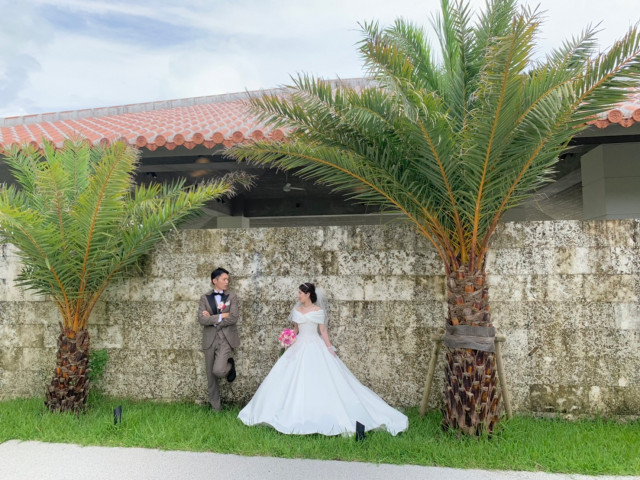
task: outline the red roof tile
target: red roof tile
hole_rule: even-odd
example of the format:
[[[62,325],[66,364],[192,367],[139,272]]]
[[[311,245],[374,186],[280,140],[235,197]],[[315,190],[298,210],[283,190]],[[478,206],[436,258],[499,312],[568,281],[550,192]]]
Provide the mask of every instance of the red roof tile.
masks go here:
[[[640,121],[640,89],[634,89],[629,95],[626,101],[619,104],[613,109],[598,115],[596,119],[588,123],[594,125],[598,128],[605,128],[611,125],[617,124],[623,127],[627,128]]]
[[[86,137],[92,144],[108,144],[121,138],[131,145],[153,151],[159,148],[174,150],[178,145],[191,150],[198,145],[211,149],[218,145],[229,146],[252,139],[269,138],[282,141],[286,133],[280,129],[269,129],[248,112],[248,93],[238,93],[99,108],[30,115],[0,119],[0,149],[16,144],[30,143],[41,146],[44,138],[60,147],[65,139],[76,136]],[[364,79],[338,79],[331,82],[344,83],[358,88],[369,83]],[[251,92],[250,95],[278,94],[284,93],[286,89],[275,89],[265,91]]]
[[[220,95],[71,111],[30,115],[0,119],[0,149],[16,144],[30,143],[35,146],[41,146],[44,138],[60,147],[65,139],[76,136],[86,137],[93,144],[107,144],[122,139],[133,146],[154,151],[158,148],[173,150],[180,145],[190,150],[199,144],[210,150],[217,145],[229,146],[252,139],[269,138],[282,141],[286,133],[280,129],[270,130],[248,112],[247,94]],[[629,127],[640,120],[640,90],[634,90],[627,100],[616,108],[599,115],[597,119],[589,123],[601,129],[613,124]],[[368,80],[361,79],[337,80],[358,88],[365,85]],[[260,92],[252,92],[261,94],[283,93],[283,88]]]
[[[179,146],[191,149],[200,144],[210,149],[221,143],[228,146],[253,138],[284,139],[284,132],[278,129],[270,130],[248,113],[247,94],[229,94],[149,103],[12,117],[0,119],[0,147],[8,147],[15,144],[30,143],[42,145],[43,139],[51,141],[60,147],[66,138],[77,136],[85,137],[93,144],[108,144],[119,139],[139,148],[146,148],[152,151],[160,147],[172,150]],[[273,90],[268,93],[280,92]]]

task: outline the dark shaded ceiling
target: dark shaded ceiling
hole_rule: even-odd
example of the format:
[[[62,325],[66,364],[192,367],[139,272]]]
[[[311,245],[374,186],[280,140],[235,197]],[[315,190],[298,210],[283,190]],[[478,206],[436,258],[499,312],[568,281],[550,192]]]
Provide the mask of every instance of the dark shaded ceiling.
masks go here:
[[[150,181],[169,182],[183,177],[188,185],[213,179],[232,171],[243,170],[254,177],[254,186],[248,190],[240,190],[235,197],[220,199],[206,206],[224,215],[251,217],[279,217],[329,215],[355,215],[380,213],[380,208],[357,204],[346,199],[344,195],[332,193],[329,188],[302,179],[294,174],[236,162],[223,156],[225,148],[220,145],[213,149],[208,149],[201,145],[189,150],[183,146],[170,150],[162,148],[152,151],[141,149],[141,164],[136,175],[136,181],[142,184]],[[640,126],[635,125],[629,128],[613,126],[604,130],[591,128],[583,132],[572,140],[556,167],[556,177],[560,178],[575,170],[580,168],[580,156],[602,143],[640,143]],[[0,181],[12,182],[8,167],[5,162],[0,162]]]
[[[222,156],[222,151],[217,152],[209,150],[193,151],[176,149],[167,156],[162,156],[157,152],[143,154],[136,181],[140,183],[151,181],[169,182],[179,177],[185,178],[187,185],[207,181],[233,171],[242,170],[253,176],[254,185],[249,189],[240,189],[233,198],[223,199],[210,207],[228,215],[251,217],[361,214],[379,212],[379,208],[369,207],[348,201],[342,194],[332,193],[330,188],[305,180],[291,172],[287,173],[275,169],[240,163]]]
[[[233,171],[242,170],[253,176],[254,185],[249,190],[240,188],[233,198],[223,198],[211,203],[207,207],[226,215],[251,217],[335,215],[377,213],[381,209],[357,204],[347,201],[343,195],[332,193],[331,189],[303,179],[291,173],[287,173],[273,169],[238,163],[222,156],[222,150],[214,151],[203,148],[188,149],[180,147],[172,151],[161,150],[154,152],[142,151],[141,163],[135,178],[137,183],[160,182],[170,182],[183,177],[188,185],[207,181]],[[0,161],[0,182],[13,183],[13,179],[5,162]]]

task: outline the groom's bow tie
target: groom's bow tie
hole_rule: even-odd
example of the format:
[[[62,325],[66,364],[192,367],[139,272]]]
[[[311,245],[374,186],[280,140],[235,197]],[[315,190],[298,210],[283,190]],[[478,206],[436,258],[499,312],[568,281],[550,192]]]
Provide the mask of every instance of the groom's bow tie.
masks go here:
[[[224,293],[222,292],[215,292],[214,290],[214,296],[220,295],[224,295]]]

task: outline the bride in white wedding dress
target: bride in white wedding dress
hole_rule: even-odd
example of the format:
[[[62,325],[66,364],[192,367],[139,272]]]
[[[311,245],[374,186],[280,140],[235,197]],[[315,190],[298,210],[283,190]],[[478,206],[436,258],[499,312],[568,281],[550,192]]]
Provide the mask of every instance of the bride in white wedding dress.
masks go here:
[[[299,302],[291,313],[297,335],[295,343],[287,349],[273,367],[248,404],[239,413],[238,418],[247,425],[266,424],[285,434],[310,434],[317,433],[325,435],[355,434],[356,421],[364,425],[366,430],[382,429],[394,435],[408,429],[408,420],[405,415],[389,406],[375,393],[358,381],[336,354],[329,340],[325,322],[325,310],[316,305],[317,298],[314,284],[304,283],[299,288]]]

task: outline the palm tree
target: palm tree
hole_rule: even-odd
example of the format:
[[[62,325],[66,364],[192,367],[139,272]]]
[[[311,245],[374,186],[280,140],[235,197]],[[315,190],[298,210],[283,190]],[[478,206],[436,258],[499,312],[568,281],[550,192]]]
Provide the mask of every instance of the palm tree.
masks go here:
[[[135,270],[137,263],[165,233],[190,216],[194,215],[205,202],[231,191],[233,179],[223,179],[195,188],[183,189],[184,181],[166,185],[134,186],[133,177],[138,161],[137,152],[120,142],[106,148],[94,147],[83,141],[66,141],[61,150],[46,142],[42,152],[31,147],[15,147],[4,153],[17,185],[0,187],[0,238],[15,245],[24,266],[16,283],[53,300],[61,315],[60,331],[56,365],[52,380],[46,391],[46,404],[50,411],[81,411],[85,409],[89,388],[88,374],[89,342],[87,324],[94,307],[110,282]]]
[[[516,5],[516,0],[488,0],[485,10],[475,15],[464,1],[441,0],[441,14],[433,23],[440,46],[440,60],[436,60],[424,30],[402,19],[385,29],[372,22],[362,25],[363,38],[359,46],[371,83],[362,89],[298,74],[284,94],[251,99],[252,109],[263,122],[288,130],[287,142],[260,141],[232,148],[228,153],[237,159],[289,170],[327,185],[355,200],[401,212],[434,247],[444,264],[448,297],[443,426],[469,434],[492,432],[498,420],[499,391],[496,387],[493,326],[490,318],[485,266],[491,238],[502,215],[548,181],[554,165],[572,137],[585,128],[592,116],[623,100],[629,87],[637,85],[640,68],[640,36],[634,27],[605,53],[596,54],[595,29],[589,27],[538,62],[532,58],[541,12]]]

